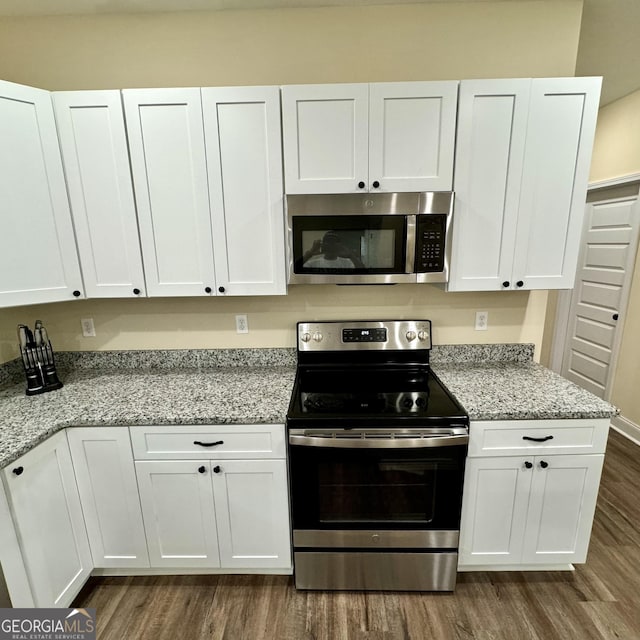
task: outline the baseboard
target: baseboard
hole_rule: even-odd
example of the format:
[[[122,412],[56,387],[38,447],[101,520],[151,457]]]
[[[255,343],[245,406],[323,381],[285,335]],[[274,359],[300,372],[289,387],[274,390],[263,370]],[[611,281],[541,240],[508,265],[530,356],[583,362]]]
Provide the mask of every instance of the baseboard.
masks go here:
[[[574,564],[564,564],[554,565],[556,564],[542,565],[525,564],[519,565],[514,565],[458,565],[458,572],[493,572],[497,571],[504,572],[527,571],[542,571],[546,572],[555,571],[575,571]]]
[[[640,447],[640,426],[628,419],[622,416],[617,416],[612,419],[611,423],[613,429],[620,433]]]

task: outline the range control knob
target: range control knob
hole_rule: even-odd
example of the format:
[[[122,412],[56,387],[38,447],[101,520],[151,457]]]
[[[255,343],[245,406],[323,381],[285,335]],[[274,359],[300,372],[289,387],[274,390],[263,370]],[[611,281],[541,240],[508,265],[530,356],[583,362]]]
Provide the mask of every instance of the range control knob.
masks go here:
[[[418,339],[419,341],[423,341],[427,339],[429,334],[428,333],[427,331],[422,330],[418,332]]]
[[[320,342],[323,340],[323,336],[322,333],[318,332],[315,332],[313,335],[313,339],[314,341],[319,343]]]
[[[413,399],[409,397],[407,397],[403,399],[402,403],[405,408],[409,408],[413,407]]]
[[[416,332],[412,330],[406,332],[406,339],[410,342],[411,342],[416,339]]]
[[[310,341],[311,337],[310,333],[306,332],[302,334],[301,337],[302,342],[306,343]]]

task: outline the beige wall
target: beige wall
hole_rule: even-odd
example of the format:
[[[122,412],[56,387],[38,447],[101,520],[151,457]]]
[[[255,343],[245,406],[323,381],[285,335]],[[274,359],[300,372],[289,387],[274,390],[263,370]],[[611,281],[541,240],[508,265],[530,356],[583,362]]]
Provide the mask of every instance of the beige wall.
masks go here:
[[[602,108],[599,113],[591,169],[590,181],[596,181],[628,175],[640,172],[640,90],[633,93]]]
[[[630,95],[602,108],[599,113],[590,180],[595,181],[635,174],[640,174],[640,89]],[[637,256],[627,311],[625,316],[622,340],[612,388],[611,401],[621,409],[622,415],[636,424],[640,425],[640,333],[640,261]]]
[[[0,359],[7,360],[16,356],[16,324],[22,323],[34,324],[36,319],[44,321],[56,350],[184,348],[295,347],[295,325],[297,321],[326,319],[409,318],[427,318],[433,320],[435,344],[479,342],[541,342],[547,292],[447,293],[432,285],[405,285],[358,287],[340,287],[332,285],[292,286],[287,296],[273,297],[150,299],[79,301],[2,310],[0,318]],[[475,310],[489,311],[489,330],[480,332],[474,331]],[[97,334],[95,338],[82,338],[79,320],[93,317]],[[236,334],[235,329],[235,313],[248,313],[249,334]]]
[[[574,75],[582,1],[552,2],[492,2],[334,8],[13,19],[0,19],[0,78],[54,90],[159,86],[187,86],[382,81]],[[15,324],[43,319],[58,349],[95,349],[267,346],[294,346],[294,324],[296,320],[419,316],[433,319],[436,343],[527,341],[541,346],[547,297],[547,292],[520,292],[449,294],[427,284],[386,287],[293,287],[285,298],[170,299],[74,302],[0,311],[0,363],[15,356]],[[80,317],[94,317],[98,334],[95,339],[82,339],[79,330]],[[249,313],[250,334],[241,337],[234,333],[234,313]],[[489,331],[474,332],[474,310],[489,310]]]

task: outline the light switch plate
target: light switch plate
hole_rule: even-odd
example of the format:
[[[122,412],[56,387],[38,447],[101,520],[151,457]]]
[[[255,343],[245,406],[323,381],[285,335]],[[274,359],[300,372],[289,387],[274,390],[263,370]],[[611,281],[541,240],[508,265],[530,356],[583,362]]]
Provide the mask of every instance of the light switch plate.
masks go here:
[[[475,318],[475,330],[488,330],[488,311],[476,311]]]

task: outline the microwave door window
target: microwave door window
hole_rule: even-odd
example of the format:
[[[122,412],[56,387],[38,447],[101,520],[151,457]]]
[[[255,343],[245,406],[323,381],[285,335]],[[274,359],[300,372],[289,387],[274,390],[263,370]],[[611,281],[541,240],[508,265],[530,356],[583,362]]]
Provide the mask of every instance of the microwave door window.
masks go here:
[[[329,230],[302,230],[302,271],[321,273],[340,272],[384,272],[394,270],[398,261],[396,252],[398,240],[395,229],[334,229]]]

